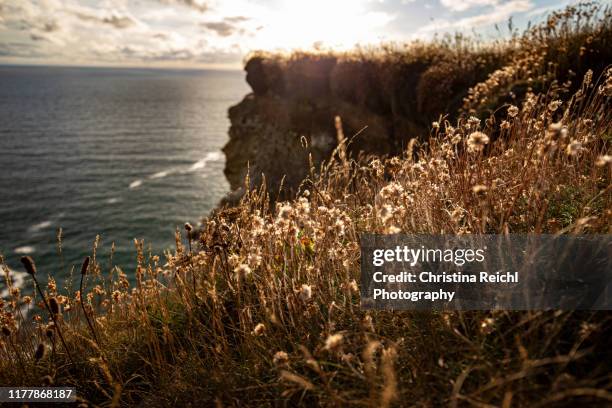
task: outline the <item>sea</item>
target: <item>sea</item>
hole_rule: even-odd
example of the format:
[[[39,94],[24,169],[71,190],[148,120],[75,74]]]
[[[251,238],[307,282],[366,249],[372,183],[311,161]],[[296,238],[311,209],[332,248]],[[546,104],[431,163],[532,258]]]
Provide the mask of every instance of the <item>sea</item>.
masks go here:
[[[129,276],[133,276],[137,257],[134,240],[144,240],[146,251],[163,256],[164,251],[175,247],[174,231],[188,222],[196,225],[230,189],[223,172],[226,158],[221,150],[228,139],[228,108],[242,99],[249,91],[242,71],[233,71],[21,66],[0,66],[0,252],[16,283],[27,282],[19,257],[26,255],[33,257],[41,277],[53,276],[59,283],[66,285],[73,269],[77,275],[84,257],[91,254],[97,241],[96,256],[105,271],[117,265]],[[8,294],[4,280],[0,278],[0,296]],[[59,228],[62,232],[61,252],[57,240]]]

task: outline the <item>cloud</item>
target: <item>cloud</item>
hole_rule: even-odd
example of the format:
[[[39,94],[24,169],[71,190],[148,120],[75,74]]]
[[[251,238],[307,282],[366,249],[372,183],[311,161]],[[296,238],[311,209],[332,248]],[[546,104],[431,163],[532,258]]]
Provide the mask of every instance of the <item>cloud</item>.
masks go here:
[[[99,15],[97,14],[79,11],[77,11],[73,14],[80,19],[86,21],[96,22],[109,25],[114,27],[118,29],[123,29],[131,27],[136,25],[136,20],[128,15],[122,15],[115,11],[112,12],[107,15]]]
[[[174,4],[181,4],[187,6],[196,10],[200,12],[204,12],[209,10],[210,8],[209,4],[206,1],[202,0],[159,0],[163,3],[170,4],[176,3]]]
[[[238,23],[245,22],[251,20],[251,18],[244,16],[236,16],[232,17],[226,17],[224,20],[228,22],[234,23]]]
[[[516,13],[526,12],[532,9],[534,6],[531,0],[512,0],[505,3],[497,5],[491,10],[478,15],[467,17],[452,21],[446,20],[437,20],[420,28],[417,34],[423,34],[429,32],[446,30],[450,29],[473,28],[491,25],[506,20]]]
[[[459,12],[467,10],[474,7],[487,6],[497,5],[500,2],[497,0],[441,0],[441,4],[445,7],[453,11]]]
[[[221,21],[217,22],[207,22],[200,24],[204,27],[209,30],[214,31],[218,35],[224,37],[230,36],[235,32],[236,28],[235,26],[231,24],[226,21]]]
[[[220,21],[216,21],[206,22],[199,24],[203,27],[208,30],[213,31],[218,35],[222,37],[226,37],[230,36],[239,30],[238,25],[242,22],[250,20],[249,18],[242,16],[236,16],[234,17],[227,17]]]
[[[6,43],[0,43],[0,56],[4,57],[36,58],[45,56],[32,43],[22,42],[10,42]]]

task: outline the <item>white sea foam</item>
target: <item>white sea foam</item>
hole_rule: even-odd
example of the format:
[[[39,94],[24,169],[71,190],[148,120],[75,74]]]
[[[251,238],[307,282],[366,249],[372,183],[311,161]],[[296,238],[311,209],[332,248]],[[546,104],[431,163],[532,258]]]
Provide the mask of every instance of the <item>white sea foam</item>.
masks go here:
[[[115,197],[111,198],[110,198],[106,200],[106,203],[109,204],[114,204],[119,202],[120,200],[119,198]]]
[[[174,171],[171,170],[168,170],[164,171],[160,171],[148,177],[151,179],[158,179],[166,177]]]
[[[11,283],[13,287],[22,288],[25,284],[25,280],[27,273],[23,271],[15,271],[9,268],[9,278],[11,279]],[[6,283],[6,277],[4,268],[2,267],[0,270],[0,299],[3,298],[5,299],[9,297],[9,289]]]
[[[161,179],[169,176],[175,174],[183,174],[195,172],[205,167],[208,162],[221,160],[222,156],[221,152],[208,152],[203,158],[194,163],[190,166],[186,168],[182,169],[172,168],[157,172],[149,176],[148,179],[151,180]],[[130,190],[141,186],[144,181],[139,179],[132,182],[129,186]]]
[[[30,232],[37,232],[41,230],[45,229],[51,226],[52,225],[52,221],[48,220],[46,220],[39,223],[32,225],[29,229]]]
[[[129,187],[130,189],[134,189],[140,187],[143,183],[143,181],[141,180],[136,180],[131,183],[130,183]]]
[[[31,254],[35,252],[35,247],[33,246],[21,246],[16,248],[15,247],[14,252],[17,254],[26,255]]]
[[[205,167],[208,162],[220,160],[222,156],[220,152],[210,152],[205,155],[205,157],[193,164],[188,170],[188,172],[192,172],[196,171]]]

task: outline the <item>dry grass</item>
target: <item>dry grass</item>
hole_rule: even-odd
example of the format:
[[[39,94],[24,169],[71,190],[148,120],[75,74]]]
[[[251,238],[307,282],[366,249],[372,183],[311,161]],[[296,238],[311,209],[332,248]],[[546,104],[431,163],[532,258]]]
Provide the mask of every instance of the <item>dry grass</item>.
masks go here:
[[[433,125],[429,141],[412,141],[400,157],[350,157],[343,142],[329,162],[317,169],[312,167],[296,198],[272,205],[264,187],[249,192],[238,206],[217,211],[206,220],[201,231],[176,232],[176,250],[162,258],[144,253],[144,242],[136,242],[138,262],[133,285],[118,266],[106,270],[94,252],[84,272],[84,291],[60,291],[52,279],[41,290],[46,300],[62,310],[46,309],[40,294],[11,290],[11,298],[0,305],[0,385],[75,384],[82,399],[100,405],[182,406],[188,404],[227,406],[433,406],[602,406],[612,404],[609,338],[612,320],[606,312],[423,312],[361,311],[359,305],[359,235],[365,232],[388,233],[610,233],[612,213],[612,159],[610,155],[612,71],[609,67],[599,79],[588,74],[570,99],[551,87],[544,93],[530,93],[516,106],[504,106],[492,117],[463,117],[453,124],[443,119]],[[5,267],[6,283],[11,284],[10,272]]]

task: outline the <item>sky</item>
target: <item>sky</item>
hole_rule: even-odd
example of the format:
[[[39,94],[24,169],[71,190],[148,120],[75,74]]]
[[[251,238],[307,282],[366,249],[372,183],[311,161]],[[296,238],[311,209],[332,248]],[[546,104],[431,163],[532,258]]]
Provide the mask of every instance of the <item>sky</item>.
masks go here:
[[[356,44],[364,45],[385,42],[397,42],[431,38],[435,33],[476,32],[486,39],[495,39],[507,34],[507,22],[511,16],[516,27],[525,27],[528,21],[538,23],[549,11],[561,8],[574,0],[224,0],[0,0],[0,64],[36,64],[102,66],[122,66],[240,68],[245,55],[254,50],[281,50],[319,48],[349,49]],[[494,29],[496,23],[502,32]]]

